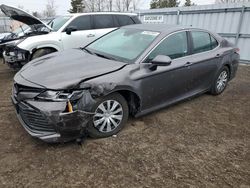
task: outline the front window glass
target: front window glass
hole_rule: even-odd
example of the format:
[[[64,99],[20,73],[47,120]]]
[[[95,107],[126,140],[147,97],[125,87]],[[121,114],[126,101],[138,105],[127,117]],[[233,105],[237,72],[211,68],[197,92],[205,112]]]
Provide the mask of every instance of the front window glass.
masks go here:
[[[158,32],[146,31],[135,29],[127,29],[123,28],[125,29],[119,29],[101,38],[87,47],[87,51],[88,50],[108,56],[112,57],[120,61],[131,63],[135,61],[147,48],[159,34]]]
[[[168,56],[172,59],[174,59],[186,56],[188,52],[187,37],[187,36],[186,32],[181,32],[171,35],[168,37],[157,46],[150,54],[147,58],[145,62],[148,63],[152,61],[157,55],[163,55]]]
[[[70,16],[62,16],[58,17],[52,20],[49,24],[49,26],[54,30],[52,31],[57,31],[72,17]]]
[[[76,18],[66,27],[68,27],[72,26],[77,28],[77,30],[90,30],[91,28],[91,23],[90,16],[81,16]]]

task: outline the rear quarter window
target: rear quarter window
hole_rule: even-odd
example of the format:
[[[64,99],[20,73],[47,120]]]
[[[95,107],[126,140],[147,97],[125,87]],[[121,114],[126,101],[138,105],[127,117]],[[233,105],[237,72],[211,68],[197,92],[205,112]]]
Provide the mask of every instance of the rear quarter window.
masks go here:
[[[217,47],[218,46],[218,42],[217,41],[214,37],[210,35],[211,41],[211,49],[213,49]]]
[[[120,26],[130,25],[134,24],[134,22],[129,16],[125,15],[116,15],[116,17],[118,21]]]
[[[137,16],[133,16],[131,17],[135,23],[136,24],[141,24],[141,22]]]

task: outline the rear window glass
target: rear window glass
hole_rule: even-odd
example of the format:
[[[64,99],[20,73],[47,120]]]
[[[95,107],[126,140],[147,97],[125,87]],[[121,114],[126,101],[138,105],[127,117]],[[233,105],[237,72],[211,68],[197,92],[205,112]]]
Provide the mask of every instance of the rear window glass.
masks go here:
[[[218,43],[209,33],[200,31],[192,31],[191,33],[193,41],[193,53],[198,53],[207,51],[211,50],[217,46],[218,44]]]
[[[116,27],[114,25],[114,24],[112,15],[95,15],[93,16],[94,20],[95,29],[110,28]]]

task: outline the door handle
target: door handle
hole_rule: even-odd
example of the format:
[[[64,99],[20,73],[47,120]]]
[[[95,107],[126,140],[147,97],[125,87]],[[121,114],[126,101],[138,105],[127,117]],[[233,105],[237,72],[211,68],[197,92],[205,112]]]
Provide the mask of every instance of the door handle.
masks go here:
[[[86,36],[89,37],[87,38],[94,37],[96,36],[94,34],[90,34]]]
[[[215,58],[216,57],[217,58],[221,57],[221,54],[216,54]]]
[[[193,64],[194,63],[188,62],[183,66],[189,67],[187,66],[189,66]]]

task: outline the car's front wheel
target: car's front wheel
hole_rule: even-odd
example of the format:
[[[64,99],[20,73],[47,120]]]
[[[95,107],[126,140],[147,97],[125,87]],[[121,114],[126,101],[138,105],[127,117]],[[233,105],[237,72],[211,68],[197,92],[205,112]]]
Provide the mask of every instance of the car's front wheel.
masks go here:
[[[229,71],[228,66],[227,68],[226,66],[222,68],[219,72],[212,86],[211,90],[211,94],[216,95],[218,95],[222,93],[225,89],[228,83],[229,79]]]
[[[127,103],[123,96],[117,93],[116,93],[109,95],[102,98],[93,106],[93,110],[95,113],[88,127],[88,132],[91,137],[98,138],[108,137],[117,133],[124,127],[127,121],[129,112]]]

